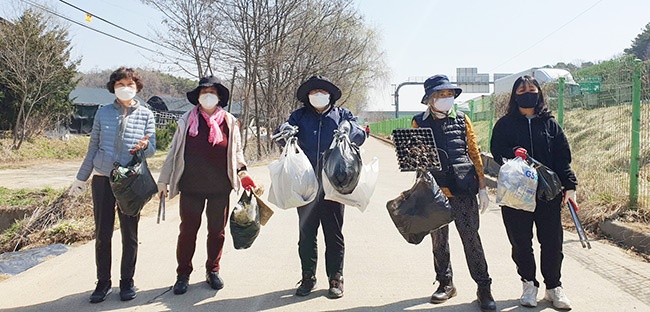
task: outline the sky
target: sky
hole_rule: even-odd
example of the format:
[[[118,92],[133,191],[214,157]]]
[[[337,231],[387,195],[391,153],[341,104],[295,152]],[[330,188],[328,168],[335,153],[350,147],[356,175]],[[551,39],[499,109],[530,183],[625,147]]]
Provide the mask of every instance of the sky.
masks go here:
[[[555,64],[559,62],[574,63],[604,61],[621,54],[650,21],[650,0],[545,0],[541,1],[419,0],[355,0],[355,5],[369,26],[377,29],[380,35],[380,47],[384,53],[390,76],[387,81],[377,81],[370,91],[370,100],[367,106],[370,110],[394,111],[392,93],[396,84],[414,80],[421,81],[434,74],[446,74],[454,81],[457,68],[476,67],[479,73],[488,73],[491,81],[493,73],[516,73],[529,68]],[[74,57],[82,57],[80,71],[111,69],[121,66],[145,67],[169,71],[155,62],[151,52],[129,45],[69,22]],[[155,29],[161,29],[161,14],[137,0],[64,0],[69,3],[146,37],[153,38]],[[90,23],[84,22],[85,14],[58,0],[0,0],[0,17],[11,18],[30,2],[46,4],[61,14],[84,25],[96,28],[154,50],[159,48],[152,43],[122,31],[95,18]],[[404,86],[400,91],[400,110],[422,111],[424,107],[420,102],[423,91],[422,85]],[[478,95],[465,93],[458,100],[466,100]]]

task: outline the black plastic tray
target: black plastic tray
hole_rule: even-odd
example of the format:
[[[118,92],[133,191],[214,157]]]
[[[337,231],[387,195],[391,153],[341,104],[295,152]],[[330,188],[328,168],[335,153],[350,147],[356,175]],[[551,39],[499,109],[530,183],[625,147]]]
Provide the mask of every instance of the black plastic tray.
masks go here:
[[[392,133],[392,139],[394,143],[401,172],[402,171],[415,171],[419,170],[438,171],[442,169],[432,130],[429,128],[409,128],[407,129],[395,129]]]

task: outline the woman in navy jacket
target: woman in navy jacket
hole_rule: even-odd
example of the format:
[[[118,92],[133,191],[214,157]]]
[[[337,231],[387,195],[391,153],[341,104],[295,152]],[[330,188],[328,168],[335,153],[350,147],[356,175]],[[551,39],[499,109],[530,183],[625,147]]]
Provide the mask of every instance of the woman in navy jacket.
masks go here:
[[[293,112],[281,129],[287,129],[287,124],[298,128],[297,137],[299,145],[310,161],[318,177],[319,183],[319,192],[315,200],[308,204],[298,208],[300,237],[299,242],[299,255],[301,259],[302,271],[302,278],[295,295],[304,296],[310,294],[316,283],[315,275],[317,256],[317,233],[319,225],[322,224],[326,247],[325,256],[327,275],[329,279],[329,288],[328,297],[333,298],[339,298],[343,296],[343,279],[342,275],[344,251],[344,238],[342,232],[344,205],[333,201],[325,200],[320,176],[323,162],[323,154],[330,146],[333,140],[334,131],[342,127],[349,127],[349,139],[359,147],[365,140],[365,132],[356,124],[356,119],[350,111],[341,107],[334,106],[335,102],[341,97],[341,90],[326,78],[321,76],[312,76],[297,89],[297,99],[305,105]]]
[[[494,127],[491,142],[491,152],[496,162],[503,165],[504,159],[511,159],[515,157],[514,151],[518,148],[524,148],[529,155],[557,173],[563,185],[564,193],[549,201],[537,199],[535,212],[529,212],[502,205],[502,216],[512,248],[512,258],[516,264],[518,273],[523,283],[523,293],[519,302],[524,306],[536,306],[539,283],[535,278],[536,267],[532,245],[532,228],[534,222],[541,251],[541,270],[546,288],[545,299],[552,302],[557,309],[571,310],[571,303],[564,293],[560,279],[561,274],[563,233],[560,215],[561,208],[569,198],[575,199],[576,177],[570,166],[571,153],[567,139],[560,126],[548,110],[539,83],[531,76],[522,76],[515,81],[509,102],[507,114],[499,119]]]

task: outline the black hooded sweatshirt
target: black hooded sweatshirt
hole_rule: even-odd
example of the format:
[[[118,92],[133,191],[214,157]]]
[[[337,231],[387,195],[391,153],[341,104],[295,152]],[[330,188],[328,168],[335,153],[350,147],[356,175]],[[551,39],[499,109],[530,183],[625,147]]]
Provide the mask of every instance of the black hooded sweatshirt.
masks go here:
[[[545,165],[558,174],[565,190],[575,189],[578,183],[575,174],[570,166],[571,158],[571,151],[566,137],[562,129],[553,116],[548,112],[529,118],[516,111],[501,117],[494,126],[491,141],[491,152],[496,162],[501,165],[504,163],[503,158],[510,159],[514,158],[514,150],[518,147],[525,148],[528,152],[529,156]]]

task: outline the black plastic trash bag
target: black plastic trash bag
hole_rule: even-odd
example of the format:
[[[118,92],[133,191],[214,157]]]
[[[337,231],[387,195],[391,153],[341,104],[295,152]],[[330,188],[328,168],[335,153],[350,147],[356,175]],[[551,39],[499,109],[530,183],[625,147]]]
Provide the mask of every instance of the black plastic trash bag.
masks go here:
[[[391,218],[401,235],[411,244],[419,244],[428,234],[453,221],[451,213],[451,207],[447,198],[440,189],[429,172],[421,173],[412,188],[403,192],[396,198],[387,202],[386,206]]]
[[[538,177],[538,183],[536,193],[538,199],[545,201],[551,201],[561,193],[562,187],[561,181],[556,173],[546,166],[539,163],[534,165],[537,171]]]
[[[244,191],[232,212],[230,216],[230,231],[232,236],[235,249],[247,249],[252,245],[259,233],[261,228],[259,207],[252,193],[248,191]]]
[[[337,192],[344,195],[352,193],[358,183],[362,165],[362,161],[359,149],[356,145],[351,142],[346,132],[335,131],[334,140],[330,149],[325,152],[323,170],[326,177]]]
[[[143,150],[138,150],[133,156],[130,162],[124,166],[115,161],[114,168],[110,174],[110,185],[119,207],[120,211],[127,216],[137,216],[145,205],[158,191],[156,183],[148,167]]]

